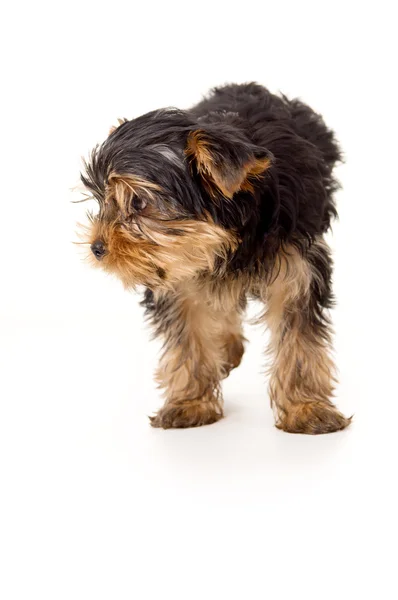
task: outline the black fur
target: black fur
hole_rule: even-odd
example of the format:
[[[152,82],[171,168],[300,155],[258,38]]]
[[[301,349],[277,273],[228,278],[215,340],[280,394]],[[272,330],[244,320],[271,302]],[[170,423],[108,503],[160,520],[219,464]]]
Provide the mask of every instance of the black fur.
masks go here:
[[[223,228],[237,230],[242,242],[223,267],[229,273],[249,272],[255,274],[266,265],[282,244],[292,243],[305,253],[316,236],[326,231],[336,213],[333,194],[338,186],[332,174],[333,167],[341,157],[334,135],[326,126],[320,116],[300,101],[274,95],[260,85],[252,83],[243,85],[230,85],[213,90],[209,97],[190,110],[164,109],[151,112],[136,119],[124,123],[113,132],[101,147],[94,150],[82,181],[102,204],[108,176],[113,171],[138,175],[158,184],[162,189],[163,208],[166,219],[169,206],[182,218],[204,219],[207,213]],[[209,196],[194,165],[190,165],[184,154],[189,134],[198,129],[204,130],[211,140],[215,159],[226,173],[244,163],[248,155],[272,157],[272,166],[254,184],[254,193],[237,192],[231,201],[221,195],[217,200]],[[170,157],[161,150],[165,148],[171,153]]]

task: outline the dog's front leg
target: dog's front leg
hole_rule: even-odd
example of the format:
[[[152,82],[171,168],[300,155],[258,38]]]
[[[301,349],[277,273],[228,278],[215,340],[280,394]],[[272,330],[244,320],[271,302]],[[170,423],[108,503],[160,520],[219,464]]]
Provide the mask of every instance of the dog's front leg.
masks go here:
[[[199,426],[216,422],[223,416],[220,381],[227,376],[230,370],[239,363],[243,348],[238,311],[234,317],[215,307],[194,288],[181,286],[177,291],[154,294],[149,313],[157,334],[164,338],[164,350],[157,373],[157,380],[164,393],[166,400],[165,404],[151,420],[153,427],[173,428],[182,428]],[[231,347],[234,351],[233,361],[231,357]]]

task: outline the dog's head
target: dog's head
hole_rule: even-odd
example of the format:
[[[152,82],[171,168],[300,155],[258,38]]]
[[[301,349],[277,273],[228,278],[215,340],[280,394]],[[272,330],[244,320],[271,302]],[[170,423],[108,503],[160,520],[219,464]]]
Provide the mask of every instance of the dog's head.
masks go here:
[[[94,263],[117,275],[126,286],[146,285],[151,288],[168,285],[206,271],[212,271],[225,263],[239,245],[242,227],[256,207],[253,199],[256,185],[270,165],[271,157],[267,151],[252,144],[242,130],[234,124],[235,115],[214,115],[205,122],[198,122],[188,113],[172,109],[153,112],[113,128],[107,140],[93,151],[82,176],[82,182],[99,204],[98,215],[90,215],[88,238]]]

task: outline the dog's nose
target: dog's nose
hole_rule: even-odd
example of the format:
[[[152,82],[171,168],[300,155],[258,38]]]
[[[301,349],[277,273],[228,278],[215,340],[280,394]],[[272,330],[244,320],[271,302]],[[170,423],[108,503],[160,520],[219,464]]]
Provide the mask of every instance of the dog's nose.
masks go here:
[[[101,260],[103,257],[106,251],[105,247],[102,241],[98,240],[96,240],[91,246],[91,250],[96,258],[97,260]]]

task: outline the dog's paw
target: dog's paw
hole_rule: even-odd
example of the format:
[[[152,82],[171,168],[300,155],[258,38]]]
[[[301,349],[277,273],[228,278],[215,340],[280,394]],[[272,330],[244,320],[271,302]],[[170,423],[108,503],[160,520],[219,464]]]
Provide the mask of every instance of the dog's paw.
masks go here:
[[[291,405],[276,424],[278,428],[290,433],[298,433],[314,435],[329,433],[341,430],[345,428],[351,423],[352,417],[347,418],[332,405],[324,402],[305,402],[295,405]]]
[[[186,401],[184,402],[168,403],[162,408],[158,412],[155,416],[149,417],[152,426],[165,429],[174,428],[182,428],[195,427],[210,424],[220,420],[223,416],[222,409],[217,405],[208,401]]]

